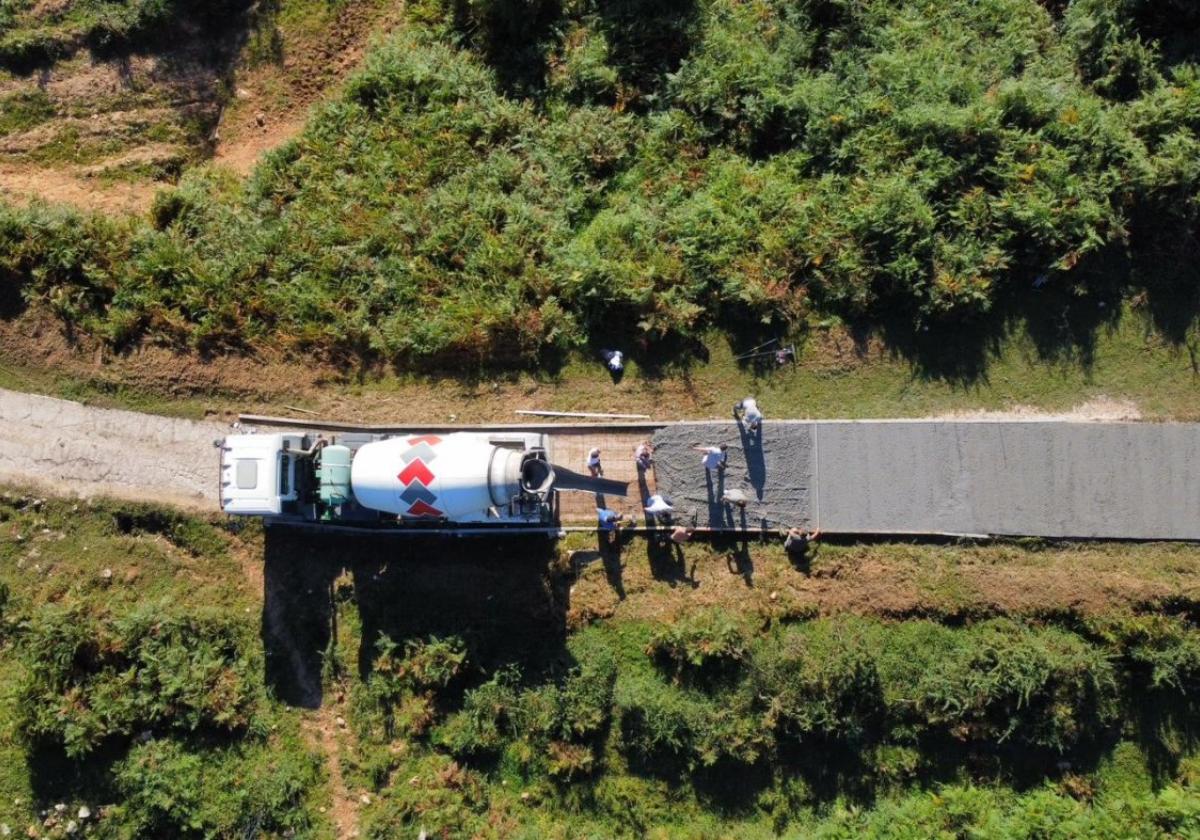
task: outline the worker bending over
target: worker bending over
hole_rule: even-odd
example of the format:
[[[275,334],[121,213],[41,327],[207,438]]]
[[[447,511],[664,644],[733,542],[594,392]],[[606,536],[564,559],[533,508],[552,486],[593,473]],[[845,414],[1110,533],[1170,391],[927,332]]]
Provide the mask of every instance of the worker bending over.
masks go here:
[[[744,420],[751,432],[757,432],[764,418],[757,405],[755,398],[751,397],[747,397],[735,404],[733,411],[734,418],[738,420]]]
[[[728,446],[725,443],[718,446],[696,446],[692,447],[693,450],[703,453],[702,463],[707,471],[717,470],[719,474],[723,474],[726,467]]]

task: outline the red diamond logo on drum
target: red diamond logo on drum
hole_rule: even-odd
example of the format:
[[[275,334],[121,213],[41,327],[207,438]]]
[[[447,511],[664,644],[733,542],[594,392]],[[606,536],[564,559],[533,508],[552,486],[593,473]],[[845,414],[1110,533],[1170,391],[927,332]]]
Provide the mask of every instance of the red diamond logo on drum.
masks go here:
[[[406,515],[419,517],[426,516],[440,517],[443,512],[425,503],[424,501],[419,500],[412,505]]]
[[[434,435],[424,435],[407,439],[410,447],[400,458],[407,465],[397,474],[397,478],[405,487],[399,498],[410,505],[405,517],[439,517],[444,514],[432,503],[437,502],[437,495],[429,489],[436,475],[428,465],[439,456],[433,447],[441,442],[441,438]]]
[[[430,485],[435,477],[433,473],[423,461],[419,459],[415,459],[410,463],[398,474],[398,478],[406,487],[412,483],[416,479],[426,486]]]

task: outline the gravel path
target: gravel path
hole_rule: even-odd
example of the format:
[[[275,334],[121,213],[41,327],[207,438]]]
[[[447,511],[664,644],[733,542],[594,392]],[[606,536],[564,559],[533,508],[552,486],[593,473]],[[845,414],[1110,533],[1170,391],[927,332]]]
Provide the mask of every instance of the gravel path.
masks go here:
[[[120,410],[101,409],[50,397],[0,390],[0,426],[5,432],[0,449],[0,480],[35,486],[49,491],[86,496],[101,495],[166,503],[212,511],[217,508],[217,454],[211,443],[228,432],[224,424],[192,421]]]

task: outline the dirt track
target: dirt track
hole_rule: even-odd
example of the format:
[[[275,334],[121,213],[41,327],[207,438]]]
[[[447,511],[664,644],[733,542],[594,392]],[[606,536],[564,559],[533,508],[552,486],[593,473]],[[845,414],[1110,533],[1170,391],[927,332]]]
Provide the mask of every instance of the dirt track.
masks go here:
[[[212,441],[227,433],[224,424],[191,421],[125,411],[96,408],[50,397],[0,390],[0,427],[5,431],[0,456],[0,479],[70,495],[105,495],[213,510],[217,503],[217,466]]]

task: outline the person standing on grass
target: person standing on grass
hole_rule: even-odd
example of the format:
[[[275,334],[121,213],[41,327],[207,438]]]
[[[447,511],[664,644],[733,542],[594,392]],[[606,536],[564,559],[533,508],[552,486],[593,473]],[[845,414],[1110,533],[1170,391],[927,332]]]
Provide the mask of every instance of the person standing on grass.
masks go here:
[[[720,444],[722,445],[705,447],[701,446],[694,446],[692,450],[704,453],[702,463],[707,471],[717,470],[719,474],[723,474],[726,467],[728,446],[725,444]]]
[[[747,397],[735,404],[733,411],[734,418],[744,420],[751,432],[757,432],[764,418],[760,410],[754,397]]]
[[[620,526],[624,518],[623,514],[607,508],[597,508],[598,529],[605,542],[611,545],[616,544],[619,536]]]
[[[586,465],[591,477],[598,477],[603,476],[603,470],[600,457],[602,451],[598,448],[592,448],[589,453],[586,461]]]
[[[791,558],[802,560],[806,558],[810,545],[819,539],[821,532],[819,528],[810,532],[804,529],[793,527],[787,533],[784,544],[785,550]]]
[[[602,350],[601,356],[605,364],[615,385],[623,377],[624,369],[624,358],[623,353],[619,350]]]
[[[671,541],[677,545],[685,544],[691,540],[695,530],[694,528],[686,527],[681,525],[674,528],[670,537]]]
[[[604,350],[601,355],[611,373],[620,373],[623,369],[624,365],[623,360],[623,353],[619,350]]]

